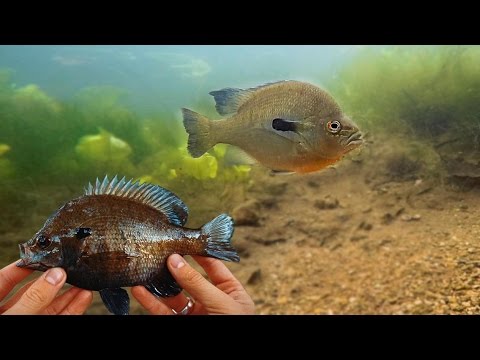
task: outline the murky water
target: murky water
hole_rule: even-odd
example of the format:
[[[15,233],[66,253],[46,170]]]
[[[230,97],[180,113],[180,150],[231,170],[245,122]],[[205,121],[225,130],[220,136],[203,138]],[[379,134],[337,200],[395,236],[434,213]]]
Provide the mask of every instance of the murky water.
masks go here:
[[[475,217],[480,198],[480,46],[49,46],[0,46],[0,267],[18,258],[18,243],[28,240],[42,225],[48,216],[66,201],[82,194],[84,186],[94,178],[117,174],[158,184],[176,192],[190,208],[189,227],[197,227],[222,212],[232,213],[238,224],[232,243],[239,245],[242,261],[230,266],[254,297],[260,313],[476,313],[479,298],[477,294],[479,230]],[[199,159],[189,156],[180,108],[185,107],[219,120],[210,91],[228,87],[248,88],[271,82],[290,79],[305,81],[326,89],[365,133],[365,145],[336,164],[336,168],[305,175],[272,176],[262,165],[231,164],[226,145],[218,145]],[[307,269],[298,268],[298,259],[302,259]],[[371,265],[380,258],[378,266]]]

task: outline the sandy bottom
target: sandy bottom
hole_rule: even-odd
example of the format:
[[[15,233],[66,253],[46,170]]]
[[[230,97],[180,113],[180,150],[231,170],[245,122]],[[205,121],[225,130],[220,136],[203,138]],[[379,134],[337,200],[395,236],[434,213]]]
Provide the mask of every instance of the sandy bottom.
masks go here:
[[[477,215],[480,209],[480,191],[478,187],[465,192],[418,176],[410,180],[398,181],[364,163],[350,161],[335,170],[328,170],[311,175],[269,176],[266,172],[258,171],[255,184],[243,196],[243,201],[231,212],[240,224],[236,226],[233,243],[241,255],[241,263],[227,265],[246,287],[256,304],[258,314],[472,314],[480,311],[480,226]],[[17,244],[32,235],[32,229],[0,234],[0,249],[3,253],[2,264],[15,259]],[[107,313],[96,293],[94,304],[89,310],[90,314]],[[31,219],[35,224],[44,222],[44,212]],[[132,299],[132,313],[143,313],[138,304]],[[206,218],[219,213],[214,209],[208,209]]]

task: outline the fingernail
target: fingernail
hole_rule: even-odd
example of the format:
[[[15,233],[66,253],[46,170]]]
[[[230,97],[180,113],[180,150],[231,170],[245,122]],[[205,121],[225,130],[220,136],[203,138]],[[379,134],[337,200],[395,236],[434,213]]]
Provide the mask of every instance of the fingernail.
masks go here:
[[[185,263],[183,259],[180,255],[174,254],[170,256],[169,260],[171,264],[174,268],[179,269],[185,265]]]
[[[63,271],[57,268],[53,268],[53,269],[48,270],[45,276],[45,280],[54,286],[59,284],[63,279],[64,275]]]

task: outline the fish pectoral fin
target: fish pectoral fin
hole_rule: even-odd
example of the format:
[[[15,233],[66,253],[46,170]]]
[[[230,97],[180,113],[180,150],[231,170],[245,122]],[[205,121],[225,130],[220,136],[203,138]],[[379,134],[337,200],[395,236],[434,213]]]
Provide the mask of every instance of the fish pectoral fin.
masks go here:
[[[183,290],[173,277],[167,267],[165,266],[154,280],[145,286],[151,293],[157,296],[162,297],[171,297],[179,294]]]
[[[296,173],[294,171],[282,170],[271,170],[271,174],[274,175],[291,175]]]
[[[105,305],[109,312],[115,315],[129,315],[130,301],[127,291],[121,288],[109,288],[100,290],[100,295]]]
[[[233,145],[227,147],[224,158],[224,164],[228,166],[241,165],[253,165],[258,164],[257,160],[255,159],[243,150]]]

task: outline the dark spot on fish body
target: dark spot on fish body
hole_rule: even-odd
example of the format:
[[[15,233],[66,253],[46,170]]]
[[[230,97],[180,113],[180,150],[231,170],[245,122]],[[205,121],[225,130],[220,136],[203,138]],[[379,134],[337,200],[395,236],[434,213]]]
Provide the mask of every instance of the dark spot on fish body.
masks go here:
[[[91,235],[92,234],[92,230],[89,228],[78,228],[76,231],[76,235],[77,239],[81,240]]]
[[[291,131],[295,132],[297,130],[297,126],[296,122],[286,120],[278,118],[277,118],[272,121],[272,128],[278,131]]]

